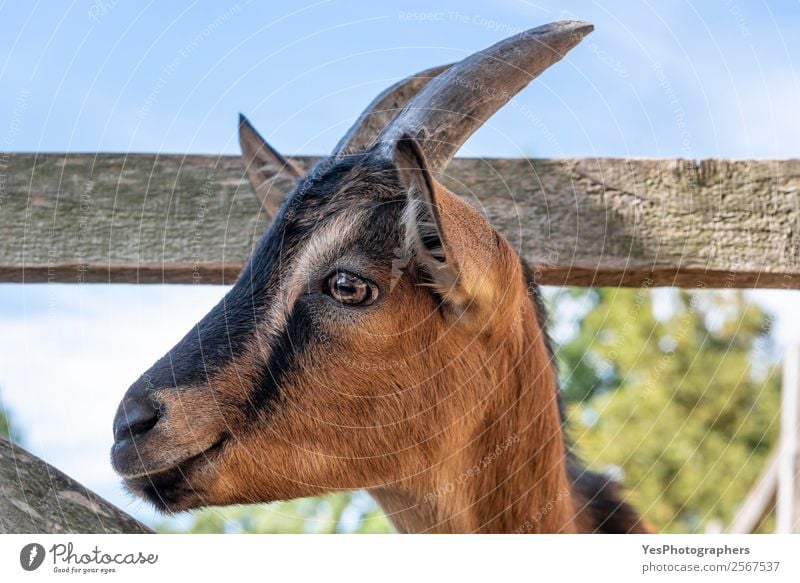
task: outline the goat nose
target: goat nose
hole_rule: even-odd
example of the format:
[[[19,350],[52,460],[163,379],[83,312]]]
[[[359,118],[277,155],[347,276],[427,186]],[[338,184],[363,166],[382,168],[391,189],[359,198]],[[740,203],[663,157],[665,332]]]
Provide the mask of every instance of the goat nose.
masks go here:
[[[145,397],[133,400],[123,400],[118,410],[113,423],[114,440],[117,442],[127,439],[133,439],[145,434],[155,426],[159,419],[159,411],[153,399]]]

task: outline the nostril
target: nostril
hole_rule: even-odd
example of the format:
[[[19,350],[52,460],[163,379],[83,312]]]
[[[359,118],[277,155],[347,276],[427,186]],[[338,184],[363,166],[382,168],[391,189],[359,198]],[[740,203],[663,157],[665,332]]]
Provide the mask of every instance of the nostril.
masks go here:
[[[123,402],[117,414],[114,424],[114,437],[115,441],[120,441],[124,439],[131,439],[143,435],[152,429],[157,423],[160,417],[159,412],[154,403],[151,399]]]

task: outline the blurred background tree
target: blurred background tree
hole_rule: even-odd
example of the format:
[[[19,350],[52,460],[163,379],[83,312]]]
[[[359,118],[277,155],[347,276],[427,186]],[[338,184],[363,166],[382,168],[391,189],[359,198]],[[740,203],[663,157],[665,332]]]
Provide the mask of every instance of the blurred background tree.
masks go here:
[[[364,492],[328,494],[324,496],[260,505],[205,509],[190,515],[188,525],[179,519],[166,521],[156,529],[161,532],[222,533],[355,533],[376,534],[394,532],[391,523],[371,497]]]
[[[669,532],[703,532],[711,520],[728,524],[762,470],[778,434],[780,393],[776,353],[769,336],[771,320],[738,291],[688,292],[670,289],[579,289],[547,290],[551,311],[551,332],[557,341],[562,390],[568,405],[570,433],[587,465],[622,479],[634,503],[658,529]],[[368,494],[358,491],[266,505],[204,510],[162,523],[160,530],[169,532],[321,533],[392,532],[391,524]]]
[[[765,466],[765,462],[778,438],[780,411],[780,378],[774,349],[769,338],[771,319],[736,291],[694,292],[602,289],[587,291],[589,307],[578,322],[578,331],[560,350],[564,391],[570,402],[570,430],[587,465],[621,478],[636,505],[654,525],[665,532],[703,532],[711,520],[728,525]]]
[[[20,444],[22,440],[21,433],[13,422],[13,416],[3,403],[2,395],[2,391],[0,391],[0,437],[2,437]]]

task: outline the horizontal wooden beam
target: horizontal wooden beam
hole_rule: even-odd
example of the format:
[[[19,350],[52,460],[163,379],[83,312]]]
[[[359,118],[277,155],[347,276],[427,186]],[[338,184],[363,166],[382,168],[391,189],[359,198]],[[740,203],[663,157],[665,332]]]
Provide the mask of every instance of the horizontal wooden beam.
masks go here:
[[[558,285],[800,288],[800,160],[758,161],[587,158],[555,160],[525,159],[456,159],[441,178],[448,187],[473,201],[536,268],[541,283]],[[231,284],[255,243],[267,225],[243,173],[239,157],[136,154],[0,154],[0,282],[117,282]],[[297,163],[309,168],[316,159],[298,156]]]

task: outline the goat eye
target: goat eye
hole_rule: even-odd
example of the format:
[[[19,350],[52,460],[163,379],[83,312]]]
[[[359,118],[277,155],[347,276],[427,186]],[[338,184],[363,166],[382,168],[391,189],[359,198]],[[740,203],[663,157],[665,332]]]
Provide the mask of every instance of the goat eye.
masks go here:
[[[328,278],[327,285],[327,293],[334,299],[343,304],[352,305],[368,305],[374,302],[377,297],[377,286],[371,282],[346,271],[339,271],[334,273]]]

